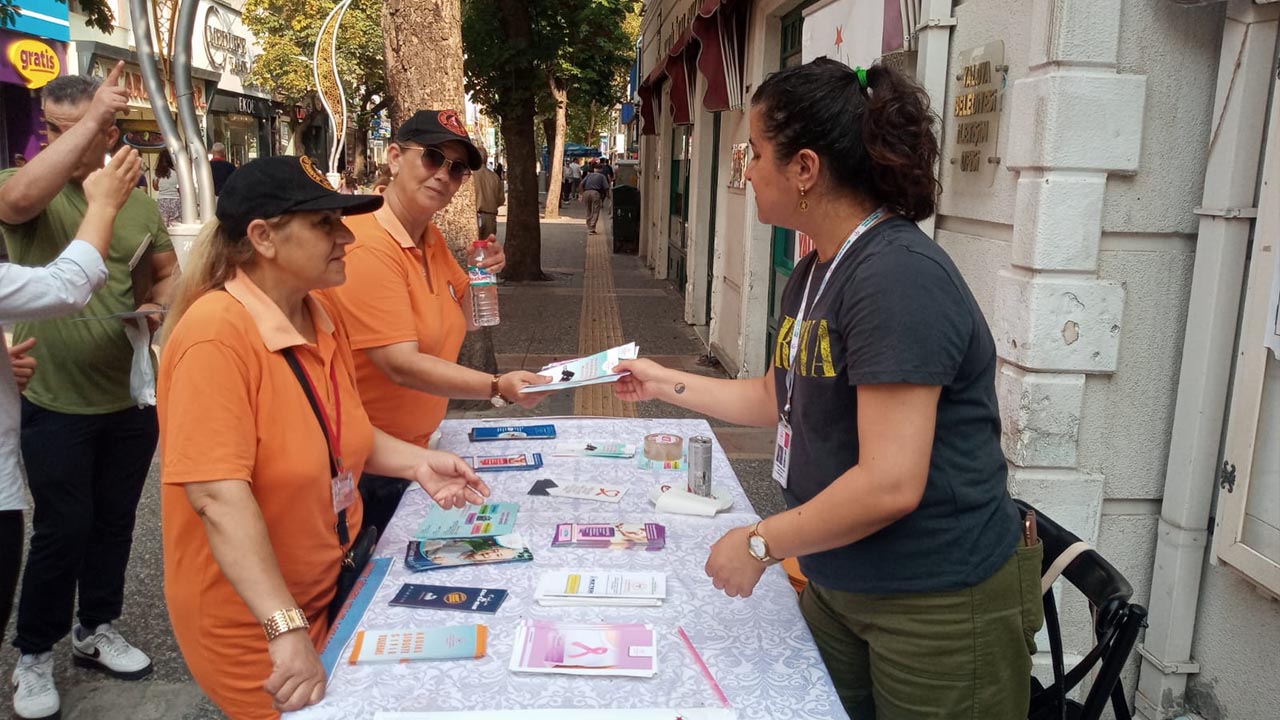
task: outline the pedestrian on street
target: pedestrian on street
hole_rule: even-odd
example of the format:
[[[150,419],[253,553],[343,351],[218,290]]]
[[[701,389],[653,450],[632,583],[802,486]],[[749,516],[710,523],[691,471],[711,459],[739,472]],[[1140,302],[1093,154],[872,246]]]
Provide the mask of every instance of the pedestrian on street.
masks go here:
[[[196,241],[180,295],[167,325],[159,391],[162,439],[161,501],[165,567],[165,598],[177,642],[195,681],[225,714],[237,720],[267,720],[322,700],[326,677],[317,651],[327,634],[342,567],[350,559],[357,574],[376,534],[362,532],[362,504],[353,482],[366,469],[416,481],[444,509],[482,501],[489,489],[459,457],[395,440],[372,426],[358,398],[353,358],[339,314],[316,290],[341,284],[345,277],[343,255],[353,238],[341,216],[370,212],[382,205],[381,196],[337,194],[306,157],[278,156],[252,160],[234,174],[219,197],[215,217]]]
[[[587,215],[586,224],[590,234],[595,235],[602,202],[609,196],[610,187],[609,180],[593,166],[591,171],[582,182],[582,200],[587,208]]]
[[[131,192],[114,218],[106,286],[94,294],[81,316],[21,322],[14,327],[14,343],[39,339],[30,353],[42,369],[29,381],[22,404],[22,453],[34,504],[33,535],[22,584],[14,643],[22,655],[15,671],[14,711],[21,718],[45,717],[59,711],[60,701],[53,679],[52,647],[71,631],[73,661],[123,679],[138,679],[152,672],[151,658],[125,640],[112,624],[121,615],[136,509],[155,450],[157,437],[156,410],[131,392],[132,345],[123,322],[158,323],[173,290],[177,260],[156,203],[142,191]],[[117,85],[124,65],[120,62],[101,86],[93,78],[63,75],[41,89],[50,144],[21,169],[0,172],[0,225],[13,263],[35,267],[49,265],[71,245],[77,228],[87,219],[86,179],[103,165],[104,156],[120,139],[115,117],[125,90]],[[119,321],[108,316],[134,310],[150,313],[147,320]]]
[[[581,181],[583,177],[582,168],[580,159],[575,159],[569,166],[570,192],[571,198],[575,200],[579,199]]]
[[[325,293],[341,311],[355,355],[355,366],[362,400],[374,425],[395,437],[424,448],[444,417],[449,398],[488,400],[499,408],[513,402],[529,408],[538,403],[541,394],[520,394],[522,386],[547,382],[547,378],[523,370],[493,375],[456,364],[465,332],[473,330],[469,276],[455,259],[433,217],[451,202],[459,188],[484,163],[455,110],[420,110],[398,128],[386,156],[393,178],[384,195],[387,204],[375,213],[351,218],[346,223],[357,239],[347,252],[347,282]],[[368,524],[385,529],[408,483],[370,470],[359,481]],[[482,267],[495,274],[505,267],[505,253],[492,234]]]
[[[181,207],[179,181],[169,150],[165,149],[160,152],[157,160],[152,187],[157,192],[156,199],[161,216],[167,227],[179,222],[181,218]]]
[[[89,174],[84,183],[87,210],[73,241],[47,266],[27,267],[11,263],[0,264],[0,325],[74,313],[82,309],[107,280],[106,258],[117,212],[130,195],[141,168],[141,159],[135,149],[124,147],[117,152],[107,167]],[[28,354],[37,341],[31,338],[7,350],[15,383],[0,377],[0,638],[5,636],[19,575],[24,535],[23,511],[26,507],[20,458],[21,394],[36,371],[36,360]],[[28,695],[51,697],[49,693],[33,693],[39,685],[53,682],[41,670],[52,670],[52,663],[32,663],[20,674],[15,671],[15,679]],[[24,702],[16,709],[21,717],[46,716],[59,709],[50,703],[42,706]],[[122,111],[126,106],[122,96],[110,93],[95,101],[112,103],[102,113]],[[4,348],[4,337],[0,333],[0,348]]]
[[[372,194],[381,195],[385,192],[386,187],[389,185],[391,177],[389,167],[386,163],[382,163],[378,167],[376,175],[372,183],[371,190]]]
[[[215,142],[210,150],[212,156],[210,162],[215,196],[219,194],[231,174],[236,170],[236,166],[226,159],[226,146],[220,142]]]
[[[483,162],[487,155],[486,149],[478,148],[482,158],[482,165],[473,172],[477,207],[477,217],[480,239],[486,239],[492,237],[496,239],[498,210],[505,202],[505,195],[502,180],[491,170]]]
[[[571,165],[567,159],[562,166],[562,173],[560,203],[562,207],[570,201],[572,191],[571,170],[570,172]]]
[[[792,228],[813,238],[817,248],[797,264],[780,300],[782,315],[769,372],[760,379],[721,380],[666,369],[646,359],[619,363],[618,396],[631,401],[660,399],[737,424],[777,428],[773,478],[781,484],[788,511],[730,531],[711,547],[705,569],[713,584],[731,597],[749,597],[767,566],[795,556],[808,579],[799,604],[847,713],[853,718],[891,720],[931,717],[1025,720],[1034,637],[1043,620],[1040,586],[1041,545],[1026,541],[1019,512],[1009,494],[995,387],[996,345],[977,302],[950,257],[915,224],[935,213],[938,146],[926,91],[900,71],[879,63],[866,71],[824,58],[772,74],[754,91],[749,120],[752,157],[745,176],[752,183],[761,224]]]
[[[503,164],[500,162],[496,162],[493,169],[495,173],[499,178],[505,182],[505,172]]]

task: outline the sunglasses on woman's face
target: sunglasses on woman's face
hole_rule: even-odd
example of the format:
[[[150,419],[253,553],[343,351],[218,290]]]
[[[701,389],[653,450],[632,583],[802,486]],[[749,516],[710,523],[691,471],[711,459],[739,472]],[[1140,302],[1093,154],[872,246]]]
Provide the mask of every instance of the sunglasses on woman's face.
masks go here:
[[[444,167],[451,181],[460,183],[466,180],[472,175],[472,171],[467,166],[464,161],[452,160],[446,157],[439,149],[432,147],[403,146],[402,151],[418,151],[422,153],[421,160],[423,167],[432,176]]]

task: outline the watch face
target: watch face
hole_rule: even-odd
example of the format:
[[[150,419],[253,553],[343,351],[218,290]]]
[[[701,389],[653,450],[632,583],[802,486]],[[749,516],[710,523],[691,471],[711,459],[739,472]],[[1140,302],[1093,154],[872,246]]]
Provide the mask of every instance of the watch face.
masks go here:
[[[499,395],[496,395],[490,398],[491,403],[495,408],[499,408],[506,407],[509,403]]]
[[[751,554],[757,559],[763,561],[767,556],[767,549],[764,540],[758,535],[749,536],[748,543],[748,548]]]

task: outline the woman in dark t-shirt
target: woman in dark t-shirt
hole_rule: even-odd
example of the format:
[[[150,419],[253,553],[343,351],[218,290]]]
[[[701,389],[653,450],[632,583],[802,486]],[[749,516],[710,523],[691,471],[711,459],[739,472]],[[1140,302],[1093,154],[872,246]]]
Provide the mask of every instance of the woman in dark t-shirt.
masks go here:
[[[777,428],[773,476],[782,486],[788,511],[726,533],[711,549],[705,571],[730,596],[749,597],[764,570],[780,558],[796,556],[810,581],[799,602],[846,710],[856,719],[974,718],[1016,720],[1026,718],[1033,637],[1042,621],[1039,587],[1041,547],[1023,544],[1019,514],[1008,493],[994,381],[996,357],[991,331],[952,259],[914,224],[935,213],[937,144],[926,92],[899,71],[879,65],[863,71],[823,58],[771,75],[755,92],[750,115],[751,160],[748,168],[761,222],[794,229],[812,237],[817,248],[797,265],[782,296],[779,330],[766,377],[726,381],[674,371],[642,359],[619,365],[632,373],[617,384],[617,395],[630,401],[659,399],[738,424]]]

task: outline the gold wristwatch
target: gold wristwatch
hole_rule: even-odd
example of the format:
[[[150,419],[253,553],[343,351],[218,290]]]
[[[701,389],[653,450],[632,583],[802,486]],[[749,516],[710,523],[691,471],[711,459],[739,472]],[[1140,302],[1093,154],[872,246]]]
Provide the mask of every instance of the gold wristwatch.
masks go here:
[[[262,625],[268,642],[273,640],[285,633],[295,630],[309,628],[309,622],[304,612],[299,608],[294,607],[280,610],[271,615]]]
[[[759,529],[761,522],[760,520],[752,529],[748,536],[748,551],[754,558],[762,563],[769,565],[781,562],[779,559],[775,558],[770,555],[768,543],[764,536],[760,534]]]
[[[500,375],[493,375],[491,382],[491,392],[490,403],[496,408],[502,408],[512,403],[500,393],[499,386]]]

